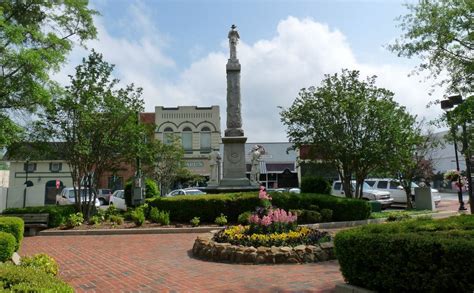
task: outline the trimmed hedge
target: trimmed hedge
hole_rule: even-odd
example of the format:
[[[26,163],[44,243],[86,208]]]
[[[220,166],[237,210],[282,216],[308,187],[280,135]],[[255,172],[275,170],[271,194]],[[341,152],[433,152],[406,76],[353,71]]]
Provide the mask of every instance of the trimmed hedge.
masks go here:
[[[328,194],[327,195],[331,194],[331,185],[328,181],[321,177],[306,176],[308,177],[303,177],[301,183],[301,192],[306,193]]]
[[[17,243],[14,236],[12,234],[5,232],[0,232],[0,262],[4,262],[10,259],[13,254],[16,250]]]
[[[15,238],[16,240],[16,247],[15,251],[19,249],[23,238],[24,230],[24,222],[21,218],[15,217],[4,217],[0,216],[0,231],[12,234]]]
[[[155,198],[148,201],[150,207],[156,207],[160,210],[169,211],[171,220],[181,222],[188,222],[195,217],[199,217],[202,222],[211,222],[222,213],[227,216],[228,220],[235,223],[241,213],[248,211],[254,211],[261,203],[257,192],[248,192],[246,193],[234,193],[215,195],[182,196],[159,198]],[[322,209],[329,209],[333,211],[333,220],[338,221],[345,221],[367,219],[370,214],[370,206],[366,201],[353,199],[335,197],[327,195],[309,194],[279,193],[272,193],[272,205],[286,210],[295,209],[310,209],[310,205],[316,205]]]
[[[474,292],[474,286],[474,215],[463,215],[441,220],[435,220],[424,218],[384,224],[376,224],[339,232],[336,236],[334,241],[336,254],[343,276],[350,284],[381,292]]]
[[[66,205],[64,206],[40,206],[36,207],[16,208],[8,208],[3,211],[3,214],[20,214],[49,213],[49,218],[48,227],[57,227],[66,223],[66,221],[70,214],[76,213],[74,205]]]
[[[0,265],[0,291],[4,292],[74,292],[74,289],[63,281],[39,269],[28,267],[17,266],[10,264]]]

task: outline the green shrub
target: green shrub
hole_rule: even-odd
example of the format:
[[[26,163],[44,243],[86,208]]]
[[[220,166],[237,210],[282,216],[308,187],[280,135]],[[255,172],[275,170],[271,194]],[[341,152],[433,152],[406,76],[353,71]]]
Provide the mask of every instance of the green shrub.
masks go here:
[[[16,241],[16,246],[15,250],[19,249],[23,238],[24,230],[24,222],[21,218],[15,217],[0,217],[0,231],[12,234],[15,237]]]
[[[239,215],[247,211],[252,211],[261,205],[257,192],[248,192],[246,193],[234,193],[214,195],[185,196],[157,198],[154,198],[148,201],[150,207],[156,207],[160,210],[170,211],[171,220],[181,223],[188,222],[195,216],[199,217],[203,222],[212,222],[222,213],[226,215],[229,222],[237,222]],[[368,219],[370,212],[370,204],[366,201],[356,199],[342,198],[328,195],[310,194],[274,193],[272,203],[273,205],[286,210],[297,209],[309,209],[310,205],[316,205],[322,209],[329,209],[333,211],[333,221],[347,221]]]
[[[321,222],[321,219],[322,217],[320,213],[316,211],[310,210],[304,210],[302,216],[304,220],[305,223],[317,223]]]
[[[118,225],[122,225],[124,221],[124,218],[122,216],[118,215],[111,215],[109,218],[110,224],[111,222],[114,226],[115,224]]]
[[[371,207],[371,211],[374,212],[381,212],[382,210],[382,204],[380,202],[376,201],[369,201],[369,203]]]
[[[46,254],[36,254],[36,255],[29,257],[23,257],[21,260],[21,266],[26,267],[32,267],[40,270],[43,271],[48,274],[55,276],[58,274],[59,268],[58,264],[56,262],[53,258]]]
[[[350,284],[381,292],[472,292],[474,288],[474,265],[474,215],[464,215],[441,220],[425,219],[414,219],[398,222],[368,225],[358,228],[342,231],[337,234],[334,241],[336,254],[343,276]]]
[[[103,219],[102,217],[98,215],[96,215],[92,216],[89,220],[89,224],[92,225],[97,225],[103,222],[104,221],[104,217]]]
[[[3,214],[29,214],[44,213],[48,213],[49,217],[48,226],[51,227],[57,227],[65,224],[67,219],[69,215],[76,213],[74,205],[66,205],[64,206],[47,206],[37,207],[15,208],[8,208],[3,211]]]
[[[192,227],[196,227],[199,226],[200,222],[200,218],[199,217],[195,217],[191,219],[190,222],[192,226]]]
[[[17,243],[14,236],[12,234],[5,232],[1,232],[0,230],[0,262],[3,262],[10,259],[14,252],[16,251]],[[0,283],[1,285],[1,281],[0,279]]]
[[[158,223],[164,225],[169,225],[170,221],[169,216],[169,212],[161,211],[156,208],[157,207],[152,207],[150,210],[149,216],[151,221],[154,223]]]
[[[242,213],[238,216],[238,223],[242,225],[248,225],[250,223],[249,220],[250,217],[252,213],[249,211]]]
[[[132,221],[134,222],[136,226],[142,226],[145,221],[145,214],[143,209],[141,208],[137,208],[131,212]]]
[[[113,205],[109,205],[107,209],[105,210],[104,214],[104,218],[105,220],[109,220],[112,215],[119,215],[120,213],[120,211]]]
[[[405,212],[390,212],[392,213],[388,213],[387,220],[388,222],[399,221],[400,221],[412,218],[411,217],[410,214]]]
[[[69,229],[70,228],[81,226],[84,221],[84,217],[82,213],[78,212],[79,213],[72,214],[67,218],[66,225]]]
[[[328,181],[321,177],[313,177],[307,176],[309,177],[303,177],[301,183],[301,191],[302,193],[306,193],[329,194],[331,193],[331,185]]]
[[[311,204],[310,206],[309,204],[308,210],[317,211],[318,211],[319,213],[320,209],[318,205]]]
[[[39,270],[31,267],[16,266],[11,264],[0,265],[0,291],[2,288],[8,292],[74,292],[73,288],[58,278],[55,277]]]
[[[227,217],[223,214],[221,212],[221,215],[217,217],[216,218],[214,222],[216,222],[214,223],[220,226],[223,226],[227,224]]]
[[[321,209],[320,211],[322,219],[321,218],[322,222],[330,222],[332,220],[333,212],[332,210],[328,209]]]

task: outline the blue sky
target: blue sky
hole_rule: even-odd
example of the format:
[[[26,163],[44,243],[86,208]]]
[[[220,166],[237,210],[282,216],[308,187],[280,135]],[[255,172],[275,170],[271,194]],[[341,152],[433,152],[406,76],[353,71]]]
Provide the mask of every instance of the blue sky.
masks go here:
[[[437,97],[429,96],[431,81],[420,83],[421,76],[407,76],[414,68],[416,61],[399,58],[383,47],[402,34],[395,19],[407,11],[400,1],[391,0],[367,1],[237,1],[197,0],[193,1],[125,0],[92,0],[90,4],[102,14],[95,19],[99,30],[99,40],[90,42],[87,46],[103,53],[106,60],[116,65],[116,75],[126,84],[132,82],[143,87],[147,111],[153,111],[154,106],[198,105],[202,106],[217,105],[221,106],[221,120],[225,123],[225,66],[228,56],[227,34],[232,23],[237,25],[241,38],[238,49],[238,55],[242,64],[242,107],[245,131],[250,141],[286,141],[285,130],[279,121],[278,106],[289,107],[301,88],[319,84],[324,74],[339,72],[342,68],[357,69],[365,76],[375,74],[379,76],[379,85],[394,91],[396,100],[414,114],[433,118],[440,113],[435,109],[426,110],[425,105]],[[62,82],[66,82],[65,75],[72,73],[72,69],[87,52],[82,49],[75,49],[70,58],[70,63],[58,77]]]

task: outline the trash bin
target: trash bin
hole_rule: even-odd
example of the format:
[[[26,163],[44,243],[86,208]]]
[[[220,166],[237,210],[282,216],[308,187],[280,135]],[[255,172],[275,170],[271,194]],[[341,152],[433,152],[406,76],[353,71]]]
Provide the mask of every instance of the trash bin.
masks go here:
[[[434,201],[431,192],[431,188],[427,187],[416,187],[415,189],[414,187],[415,195],[415,199],[416,209],[421,210],[429,210],[433,211],[436,209]]]

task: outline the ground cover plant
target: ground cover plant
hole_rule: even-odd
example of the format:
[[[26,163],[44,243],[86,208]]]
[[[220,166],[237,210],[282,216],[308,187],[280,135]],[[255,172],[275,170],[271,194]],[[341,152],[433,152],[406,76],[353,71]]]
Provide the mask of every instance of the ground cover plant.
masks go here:
[[[472,292],[474,288],[474,265],[474,215],[462,215],[440,220],[435,220],[425,217],[383,224],[374,224],[339,232],[334,239],[337,258],[344,278],[351,284],[382,292]]]

